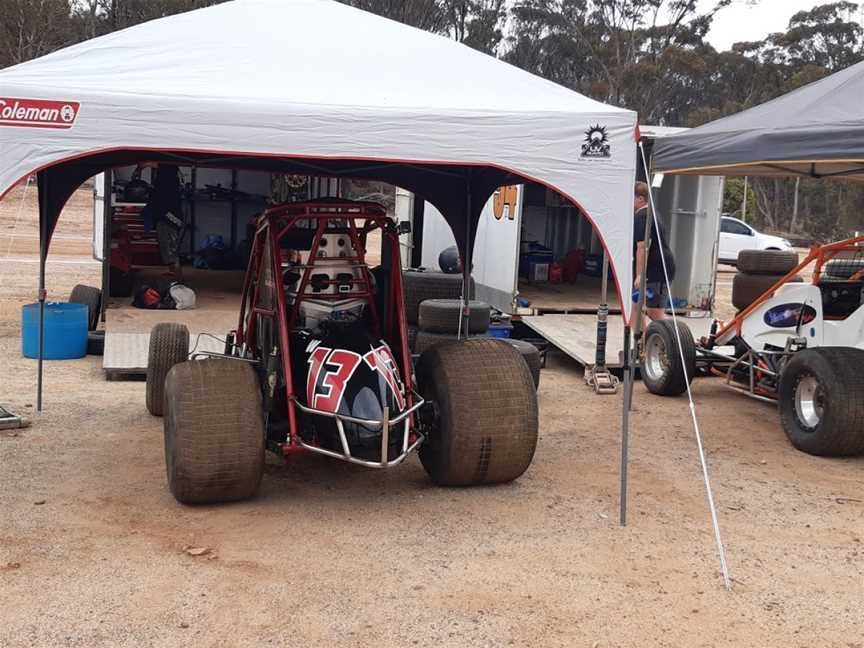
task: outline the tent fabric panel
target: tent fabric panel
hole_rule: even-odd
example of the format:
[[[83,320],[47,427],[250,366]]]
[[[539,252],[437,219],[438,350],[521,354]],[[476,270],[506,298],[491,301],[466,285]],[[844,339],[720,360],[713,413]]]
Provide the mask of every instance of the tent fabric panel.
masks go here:
[[[849,171],[849,163],[864,159],[864,118],[861,111],[861,102],[864,95],[864,63],[859,63],[768,102],[704,125],[682,134],[658,139],[655,145],[652,164],[655,171],[672,173],[695,172],[734,175],[747,166],[746,175],[777,175],[777,166],[792,167],[815,165],[823,170],[822,174],[814,171],[815,176]],[[858,174],[845,173],[843,177],[853,180],[863,180]]]
[[[18,98],[75,104],[74,119],[45,127],[0,122],[0,196],[30,173],[110,151],[134,150],[235,158],[236,166],[251,158],[303,161],[310,166],[366,161],[371,165],[403,164],[399,184],[407,188],[425,173],[408,167],[473,168],[483,175],[487,169],[547,185],[578,205],[592,222],[609,255],[620,285],[629,286],[632,270],[632,184],[635,179],[635,113],[600,103],[447,39],[327,0],[239,0],[150,22],[88,41],[0,72],[0,101]],[[457,183],[441,177],[428,197],[460,231],[468,209]],[[602,136],[602,148],[585,153],[589,138]],[[489,189],[478,179],[480,194]]]

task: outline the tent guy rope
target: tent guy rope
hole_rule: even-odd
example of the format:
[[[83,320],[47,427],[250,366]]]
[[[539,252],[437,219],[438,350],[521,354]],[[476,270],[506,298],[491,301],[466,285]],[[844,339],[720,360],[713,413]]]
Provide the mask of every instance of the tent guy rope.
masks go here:
[[[731,582],[715,504],[709,476],[699,424],[691,389],[690,380],[685,381],[691,419],[697,444],[698,452],[715,539],[719,556],[724,585],[727,590],[731,590]],[[677,316],[674,306],[671,310],[678,350],[681,357],[682,365],[686,368]],[[663,245],[658,245],[668,295],[672,295],[671,285]],[[652,216],[655,231],[660,231],[657,219],[657,213],[652,190],[648,191]],[[643,166],[646,178],[650,177],[647,161],[642,142],[639,142],[640,161]]]

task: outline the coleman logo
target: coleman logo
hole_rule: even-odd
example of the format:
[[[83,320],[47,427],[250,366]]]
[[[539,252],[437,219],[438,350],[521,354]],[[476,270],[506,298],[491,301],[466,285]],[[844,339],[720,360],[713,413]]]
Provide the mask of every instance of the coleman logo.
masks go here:
[[[607,128],[598,124],[585,131],[585,139],[581,149],[581,157],[586,158],[611,158],[611,146],[608,140]]]
[[[0,126],[34,127],[45,128],[67,129],[72,127],[77,116],[80,106],[79,102],[70,102],[47,100],[27,99],[0,97]]]

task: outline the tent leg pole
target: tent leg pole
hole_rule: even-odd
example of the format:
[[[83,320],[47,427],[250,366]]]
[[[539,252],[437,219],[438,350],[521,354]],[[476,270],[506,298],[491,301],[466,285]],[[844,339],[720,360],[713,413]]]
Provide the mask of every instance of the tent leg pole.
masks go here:
[[[46,283],[45,279],[48,244],[47,226],[48,212],[48,183],[47,176],[39,172],[37,179],[39,214],[40,247],[39,280],[38,300],[39,304],[39,337],[37,379],[37,411],[41,412],[43,408],[43,373],[45,325],[44,321],[46,294]]]
[[[457,339],[462,339],[462,332],[467,340],[470,321],[470,303],[471,296],[470,292],[472,259],[473,256],[471,234],[472,195],[471,186],[471,173],[469,169],[466,181],[466,205],[464,257],[462,260],[463,270],[463,291],[462,318],[460,322]]]
[[[632,399],[633,383],[632,368],[630,354],[630,327],[625,327],[624,334],[624,365],[623,370],[624,388],[622,414],[621,464],[620,469],[620,503],[619,522],[621,527],[626,526],[627,518],[628,458],[629,432],[629,421],[630,407]]]

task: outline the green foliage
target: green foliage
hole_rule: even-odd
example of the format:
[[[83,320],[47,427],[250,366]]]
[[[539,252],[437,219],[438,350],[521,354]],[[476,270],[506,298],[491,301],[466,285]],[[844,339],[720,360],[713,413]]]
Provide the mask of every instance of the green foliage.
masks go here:
[[[744,196],[745,182],[743,178],[727,178],[725,185],[725,189],[722,210],[724,214],[730,214],[736,217],[741,218],[743,214],[744,204]],[[756,211],[755,195],[752,187],[748,183],[747,190],[747,220],[753,221],[753,212]]]

